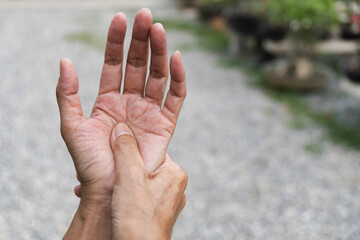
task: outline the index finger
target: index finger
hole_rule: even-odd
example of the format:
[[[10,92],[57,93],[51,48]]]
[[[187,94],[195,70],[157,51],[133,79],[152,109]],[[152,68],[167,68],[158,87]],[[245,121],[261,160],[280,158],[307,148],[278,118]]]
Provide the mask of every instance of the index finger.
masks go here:
[[[123,62],[124,40],[126,32],[127,22],[125,14],[119,12],[113,19],[109,28],[107,42],[105,52],[105,59],[100,83],[99,94],[104,94],[113,91],[120,94],[120,89],[122,77]]]

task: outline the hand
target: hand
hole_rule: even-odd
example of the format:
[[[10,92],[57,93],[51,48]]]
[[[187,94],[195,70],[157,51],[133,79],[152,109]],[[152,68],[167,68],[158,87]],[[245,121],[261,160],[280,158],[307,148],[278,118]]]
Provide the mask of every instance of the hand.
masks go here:
[[[112,201],[112,219],[113,239],[144,239],[142,240],[153,239],[160,240],[171,239],[173,227],[181,211],[184,207],[186,202],[186,197],[184,193],[187,183],[187,175],[168,155],[160,167],[152,173],[148,174],[138,148],[137,142],[128,126],[123,123],[119,123],[114,129],[112,136],[112,147],[116,163],[116,179]]]
[[[115,16],[110,26],[105,54],[105,61],[101,78],[99,92],[90,118],[86,118],[83,114],[78,93],[79,87],[77,75],[74,67],[69,60],[63,59],[60,66],[61,72],[57,88],[57,96],[61,117],[61,132],[73,159],[82,188],[81,192],[82,198],[87,201],[107,198],[111,200],[112,191],[115,180],[115,163],[110,143],[110,136],[113,126],[118,122],[124,122],[130,127],[138,143],[140,155],[148,172],[152,172],[164,162],[168,145],[174,131],[177,119],[186,94],[185,75],[181,57],[178,52],[172,55],[170,62],[170,70],[171,78],[170,89],[166,96],[163,109],[161,107],[164,95],[168,75],[167,52],[165,32],[161,24],[152,24],[152,17],[150,11],[142,8],[136,16],[133,31],[127,62],[124,80],[124,93],[120,95],[120,88],[122,79],[123,53],[124,40],[126,29],[126,18],[124,14],[120,13]],[[150,38],[151,55],[150,72],[147,84],[145,84],[149,46],[148,48]]]

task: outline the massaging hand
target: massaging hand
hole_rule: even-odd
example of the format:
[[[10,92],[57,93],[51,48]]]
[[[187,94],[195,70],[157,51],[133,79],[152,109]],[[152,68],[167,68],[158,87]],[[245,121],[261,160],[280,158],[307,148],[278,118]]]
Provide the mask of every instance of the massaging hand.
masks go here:
[[[124,14],[120,13],[115,16],[110,25],[105,53],[105,61],[101,78],[99,92],[90,118],[86,118],[83,114],[78,93],[79,87],[77,75],[73,65],[68,59],[62,59],[60,69],[60,76],[57,88],[57,96],[61,117],[61,132],[69,151],[72,156],[82,188],[81,195],[87,201],[97,201],[97,198],[111,200],[112,191],[115,183],[115,162],[110,143],[110,135],[115,123],[124,122],[129,126],[137,141],[140,155],[146,169],[150,173],[156,169],[165,161],[167,149],[175,128],[178,116],[186,94],[185,74],[180,53],[176,52],[170,58],[170,70],[171,78],[170,89],[166,96],[163,109],[161,109],[169,71],[165,32],[161,24],[152,24],[152,16],[149,10],[141,9],[136,16],[124,77],[122,76],[124,39],[126,30],[126,18]],[[145,85],[148,66],[149,40],[151,49],[151,59],[149,76]],[[124,87],[123,94],[119,93],[122,80]]]
[[[116,179],[112,201],[112,223],[113,239],[120,240],[136,239],[149,240],[167,240],[171,239],[173,227],[181,211],[185,207],[186,198],[184,193],[187,183],[187,174],[167,155],[165,160],[160,167],[153,172],[149,174],[146,169],[137,144],[136,140],[127,125],[123,123],[119,123],[112,132],[111,143],[116,163]]]

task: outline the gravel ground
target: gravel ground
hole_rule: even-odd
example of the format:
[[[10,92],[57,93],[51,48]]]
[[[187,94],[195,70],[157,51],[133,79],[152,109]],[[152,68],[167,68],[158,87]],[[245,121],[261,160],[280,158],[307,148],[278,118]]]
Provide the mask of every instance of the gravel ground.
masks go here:
[[[189,175],[188,202],[175,228],[173,239],[327,239],[360,239],[360,153],[324,141],[322,154],[313,154],[304,150],[304,146],[318,141],[323,131],[318,128],[308,128],[299,132],[289,128],[290,115],[286,107],[274,102],[263,94],[246,83],[246,76],[239,71],[218,67],[219,56],[192,48],[182,52],[187,71],[188,97],[169,151]],[[47,5],[43,7],[0,4],[0,102],[0,239],[60,239],[68,227],[79,201],[72,192],[72,187],[77,183],[72,162],[59,133],[59,117],[55,96],[55,88],[58,76],[59,58],[66,57],[72,59],[77,68],[80,79],[80,93],[85,112],[89,114],[96,95],[103,58],[99,45],[104,42],[108,25],[117,10],[125,11],[131,20],[134,16],[137,5],[122,7],[120,0],[118,7],[77,5]],[[170,53],[185,43],[195,45],[195,38],[182,32],[168,31]],[[151,5],[155,17],[176,16],[176,11],[164,0],[155,2]],[[93,33],[95,40],[87,43],[69,40],[69,36],[78,33]]]

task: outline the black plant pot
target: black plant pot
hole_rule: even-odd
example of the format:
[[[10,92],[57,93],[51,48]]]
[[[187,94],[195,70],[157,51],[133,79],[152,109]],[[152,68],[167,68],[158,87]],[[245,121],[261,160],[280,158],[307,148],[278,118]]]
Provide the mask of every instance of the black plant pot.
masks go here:
[[[275,26],[270,26],[272,25],[264,27],[263,33],[262,34],[264,39],[268,39],[274,41],[280,41],[284,39],[287,33],[286,28]]]
[[[349,79],[351,81],[355,83],[360,83],[360,70],[352,70],[347,68],[346,71],[346,75]]]
[[[205,21],[207,21],[215,17],[220,16],[222,15],[223,9],[222,7],[216,6],[200,6],[199,9],[199,14],[201,19]]]
[[[341,31],[341,35],[342,39],[349,40],[359,40],[360,38],[360,34],[355,33],[352,31],[351,30],[351,26],[348,24],[344,24],[343,26],[342,24]]]
[[[228,22],[230,27],[237,32],[244,35],[255,36],[256,36],[259,30],[260,26],[260,20],[253,16],[244,14],[236,14],[229,17]]]

